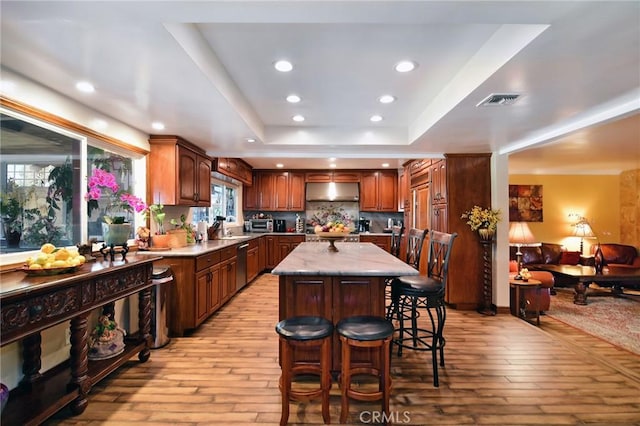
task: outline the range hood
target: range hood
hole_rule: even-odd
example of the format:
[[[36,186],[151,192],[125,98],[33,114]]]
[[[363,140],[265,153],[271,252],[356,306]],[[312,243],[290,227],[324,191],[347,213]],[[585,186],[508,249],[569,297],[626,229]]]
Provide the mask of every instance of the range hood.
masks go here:
[[[359,183],[332,183],[306,183],[306,201],[359,201]]]

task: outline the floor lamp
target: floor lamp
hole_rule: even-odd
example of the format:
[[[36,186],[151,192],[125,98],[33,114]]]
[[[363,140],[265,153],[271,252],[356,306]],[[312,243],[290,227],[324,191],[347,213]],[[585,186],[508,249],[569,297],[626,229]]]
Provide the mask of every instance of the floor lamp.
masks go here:
[[[517,273],[514,279],[518,280],[523,279],[519,272],[522,268],[522,258],[523,254],[521,251],[521,246],[535,243],[535,238],[533,235],[526,222],[512,222],[510,225],[508,238],[510,245],[515,245],[517,249],[516,253],[517,269]]]

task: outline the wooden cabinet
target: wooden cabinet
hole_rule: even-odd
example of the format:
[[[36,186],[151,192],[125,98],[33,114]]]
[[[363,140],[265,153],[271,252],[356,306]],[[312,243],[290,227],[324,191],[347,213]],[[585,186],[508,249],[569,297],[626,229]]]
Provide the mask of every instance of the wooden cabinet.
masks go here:
[[[446,302],[456,309],[476,310],[482,302],[483,272],[482,247],[475,232],[471,231],[465,220],[460,218],[462,213],[477,205],[484,207],[491,207],[490,154],[445,154],[445,159],[432,164],[430,170],[432,182],[431,187],[432,214],[431,221],[431,229],[452,233],[457,233],[449,263],[449,273],[445,296]]]
[[[305,206],[305,178],[303,173],[293,172],[286,172],[274,173],[274,187],[272,192],[273,196],[273,211],[303,211]]]
[[[431,177],[431,183],[432,191],[431,189],[432,203],[435,204],[442,204],[447,202],[447,185],[446,162],[445,160],[435,161],[431,166],[429,170]]]
[[[391,243],[391,234],[387,235],[364,235],[360,234],[360,242],[368,242],[373,243],[384,250],[390,253]]]
[[[243,206],[245,210],[284,211],[303,211],[305,207],[305,188],[304,173],[287,171],[281,172],[259,171],[254,174],[253,185],[244,189]]]
[[[259,240],[260,239],[253,239],[248,242],[249,246],[247,252],[247,282],[250,282],[258,276],[261,271],[260,266]]]
[[[262,237],[258,238],[258,274],[266,269],[266,260],[267,256],[266,243],[266,237]]]
[[[246,185],[251,186],[253,178],[251,166],[243,160],[238,158],[219,157],[216,162],[216,171],[230,177],[236,179]]]
[[[305,174],[305,182],[325,182],[356,183],[360,182],[361,178],[361,173],[356,171],[310,171]]]
[[[305,241],[305,236],[301,235],[271,235],[266,237],[267,261],[266,267],[270,269],[274,268],[278,264],[299,244]]]
[[[397,194],[398,178],[397,171],[383,171],[363,172],[361,177],[360,198],[360,211],[393,212],[397,211]]]
[[[237,245],[233,245],[195,257],[166,257],[156,262],[160,266],[170,266],[174,274],[174,283],[170,288],[168,323],[170,334],[174,336],[183,336],[187,330],[195,329],[214,313],[236,293],[237,251]]]
[[[151,150],[148,157],[147,198],[148,203],[161,203],[167,205],[200,206],[210,206],[211,198],[210,180],[212,167],[210,158],[200,149],[181,138],[176,136],[162,136],[152,135],[149,141]]]

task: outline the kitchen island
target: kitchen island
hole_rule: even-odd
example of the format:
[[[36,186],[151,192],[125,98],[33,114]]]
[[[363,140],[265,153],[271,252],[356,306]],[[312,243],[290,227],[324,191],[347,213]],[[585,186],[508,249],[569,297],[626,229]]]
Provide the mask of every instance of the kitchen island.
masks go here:
[[[329,242],[317,243],[310,242],[300,244],[272,270],[272,274],[279,275],[279,320],[296,316],[313,315],[325,317],[335,325],[343,318],[359,315],[371,315],[385,317],[385,278],[397,276],[418,275],[418,271],[379,247],[372,243],[335,242],[338,252],[328,251]],[[353,353],[352,363],[377,366],[379,362],[377,354],[369,350],[361,350]],[[341,369],[339,339],[334,335],[332,351],[332,371],[337,372]],[[318,354],[310,351],[303,351],[296,348],[293,359],[299,360],[318,361]]]

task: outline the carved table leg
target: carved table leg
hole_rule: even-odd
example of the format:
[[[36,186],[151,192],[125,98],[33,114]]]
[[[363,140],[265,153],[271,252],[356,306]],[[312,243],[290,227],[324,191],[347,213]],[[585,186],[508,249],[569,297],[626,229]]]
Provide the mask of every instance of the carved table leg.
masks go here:
[[[41,377],[40,371],[41,367],[41,334],[38,332],[25,337],[22,342],[22,349],[23,365],[22,369],[23,373],[23,377],[20,383],[20,386],[27,389]]]
[[[589,284],[585,285],[585,283],[581,281],[579,281],[575,286],[574,304],[581,305],[587,305],[587,297],[586,293],[588,285]]]
[[[144,348],[139,352],[138,357],[141,362],[144,362],[148,360],[150,355],[150,346],[152,337],[150,333],[151,325],[151,288],[147,288],[139,292],[139,304],[138,308],[139,314],[139,324],[140,336],[145,343]]]
[[[88,402],[87,396],[91,387],[88,374],[88,335],[87,326],[89,313],[85,313],[71,319],[71,332],[70,341],[71,345],[70,354],[71,380],[69,386],[77,387],[79,391],[79,396],[70,405],[72,413],[76,415],[81,413],[86,409]]]

